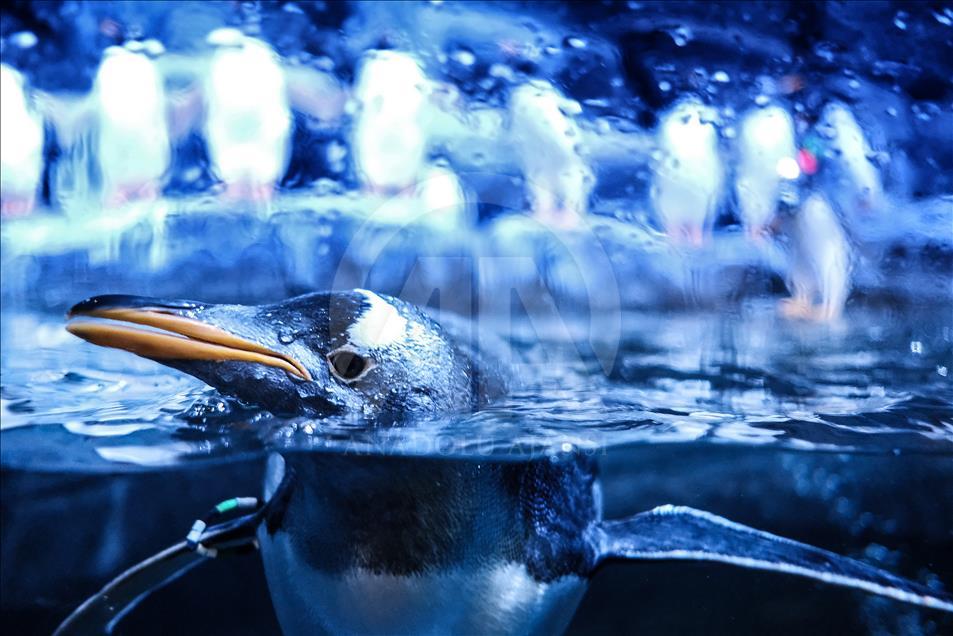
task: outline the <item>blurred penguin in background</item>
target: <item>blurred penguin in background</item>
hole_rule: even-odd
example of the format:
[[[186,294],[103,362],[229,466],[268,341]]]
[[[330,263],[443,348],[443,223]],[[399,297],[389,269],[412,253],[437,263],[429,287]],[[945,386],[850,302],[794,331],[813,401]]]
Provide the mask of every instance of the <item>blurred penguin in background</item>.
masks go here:
[[[779,214],[777,225],[788,254],[787,284],[791,297],[782,301],[779,308],[783,315],[790,318],[833,322],[840,318],[850,291],[851,249],[845,232],[834,210],[826,198],[821,193],[807,192],[804,199]]]
[[[719,152],[714,110],[692,97],[679,102],[661,118],[657,134],[657,141],[660,158],[653,176],[652,200],[655,211],[672,241],[699,246],[703,243],[712,223],[721,198],[724,184],[724,166]]]
[[[810,133],[805,139],[805,147],[798,149],[794,120],[785,108],[777,105],[752,108],[741,119],[737,144],[738,162],[735,174],[735,192],[739,214],[749,236],[759,242],[768,230],[774,232],[787,255],[786,281],[791,297],[782,301],[779,308],[782,315],[789,318],[831,322],[840,318],[850,290],[851,247],[843,225],[831,202],[830,183],[817,177],[819,144]],[[859,128],[844,135],[856,144]]]
[[[359,65],[353,93],[353,104],[356,109],[351,130],[351,145],[356,175],[363,188],[371,195],[412,197],[412,210],[400,202],[380,207],[372,217],[378,220],[399,221],[421,221],[447,228],[464,226],[468,219],[467,198],[458,176],[447,162],[431,161],[429,157],[431,129],[438,109],[450,107],[441,103],[442,86],[427,77],[417,58],[408,53],[390,49],[366,51]]]
[[[735,177],[735,194],[739,215],[749,237],[755,240],[762,240],[767,227],[771,223],[778,208],[780,192],[783,181],[796,179],[801,171],[798,165],[794,122],[787,110],[778,105],[751,108],[743,117],[739,127],[737,146],[737,161]]]
[[[359,65],[353,95],[357,110],[353,123],[351,144],[357,176],[363,187],[375,194],[411,193],[423,171],[427,156],[426,112],[430,89],[430,83],[416,58],[407,53],[393,50],[373,50],[366,53]]]
[[[209,66],[205,91],[205,131],[209,154],[215,175],[225,183],[225,195],[231,199],[262,203],[270,200],[277,184],[285,173],[289,161],[292,120],[284,71],[274,50],[263,41],[249,37],[234,29],[222,28],[211,32],[206,40],[216,47]]]
[[[533,216],[547,227],[574,228],[587,213],[589,198],[594,182],[594,174],[581,153],[582,135],[573,118],[582,111],[579,103],[564,96],[549,81],[533,80],[518,87],[512,92],[509,103],[510,135],[524,178]]]
[[[44,134],[42,118],[35,112],[28,101],[26,81],[22,74],[5,64],[0,64],[0,208],[4,217],[22,216],[31,213],[34,209],[43,169],[43,156]]]
[[[851,218],[858,212],[862,214],[875,211],[882,206],[884,194],[880,171],[873,161],[874,154],[860,125],[849,108],[840,102],[831,102],[824,107],[816,127],[817,134],[825,141],[826,148],[823,156],[827,164],[824,168],[824,188],[847,216]]]
[[[171,150],[167,122],[164,82],[150,56],[161,53],[161,45],[154,41],[150,43],[130,42],[125,47],[111,46],[105,50],[95,78],[93,97],[97,116],[96,154],[102,180],[103,201],[107,206],[113,207],[137,200],[151,200],[157,198],[170,163]]]

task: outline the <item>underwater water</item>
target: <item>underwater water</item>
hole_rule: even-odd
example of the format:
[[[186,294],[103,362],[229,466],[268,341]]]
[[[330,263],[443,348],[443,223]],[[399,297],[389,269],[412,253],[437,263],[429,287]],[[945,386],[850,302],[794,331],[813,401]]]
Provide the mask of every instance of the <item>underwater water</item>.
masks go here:
[[[0,264],[0,622],[8,633],[45,634],[119,572],[183,537],[197,516],[226,497],[261,494],[265,460],[274,453],[409,457],[465,466],[587,455],[598,464],[605,518],[621,518],[664,504],[687,505],[874,564],[928,586],[953,590],[953,80],[953,8],[936,3],[550,2],[17,3],[0,9],[0,59],[3,65],[3,204]],[[111,293],[249,304],[273,303],[306,292],[357,288],[389,294],[502,338],[519,382],[513,392],[479,410],[380,422],[354,414],[321,418],[280,417],[226,396],[183,373],[126,352],[96,347],[66,332],[66,311],[85,297]],[[692,633],[953,634],[951,615],[776,574],[704,563],[609,564],[594,576],[568,633]],[[258,556],[213,561],[148,597],[118,625],[115,634],[271,634],[280,632]],[[807,272],[823,311],[786,318],[784,306]],[[750,132],[765,112],[782,122],[771,134]],[[821,200],[821,218],[799,224],[810,202]],[[764,189],[770,219],[756,218]]]

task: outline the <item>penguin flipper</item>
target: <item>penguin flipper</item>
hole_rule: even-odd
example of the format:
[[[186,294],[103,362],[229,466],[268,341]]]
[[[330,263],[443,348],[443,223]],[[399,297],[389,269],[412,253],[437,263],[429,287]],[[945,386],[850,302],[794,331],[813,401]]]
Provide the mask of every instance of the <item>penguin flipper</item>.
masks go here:
[[[749,568],[785,573],[814,579],[830,584],[858,589],[897,600],[953,613],[953,597],[855,560],[824,550],[735,523],[717,515],[687,507],[664,505],[623,520],[601,522],[596,531],[598,558],[599,562],[612,559],[714,561]]]

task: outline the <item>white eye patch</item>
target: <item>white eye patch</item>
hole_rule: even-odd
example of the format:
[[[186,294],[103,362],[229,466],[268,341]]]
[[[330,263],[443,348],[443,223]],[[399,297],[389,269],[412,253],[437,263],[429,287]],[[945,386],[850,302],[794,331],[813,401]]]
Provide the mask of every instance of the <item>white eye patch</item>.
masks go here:
[[[384,348],[404,339],[407,328],[407,321],[397,310],[394,306],[373,292],[359,289],[357,291],[363,295],[369,305],[348,329],[348,338],[350,343],[356,347],[367,349],[375,349]]]

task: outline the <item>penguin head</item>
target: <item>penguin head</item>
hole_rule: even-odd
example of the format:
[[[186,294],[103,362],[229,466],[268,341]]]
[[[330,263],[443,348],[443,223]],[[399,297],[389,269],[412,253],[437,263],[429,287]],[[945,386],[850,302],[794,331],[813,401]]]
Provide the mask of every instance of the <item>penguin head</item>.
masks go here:
[[[70,309],[68,331],[94,344],[126,350],[193,375],[223,393],[277,414],[305,416],[351,414],[363,417],[396,416],[405,413],[432,413],[462,409],[471,405],[470,360],[458,350],[443,328],[410,304],[365,290],[308,294],[271,305],[254,306],[209,304],[129,296],[98,296],[79,303]]]

